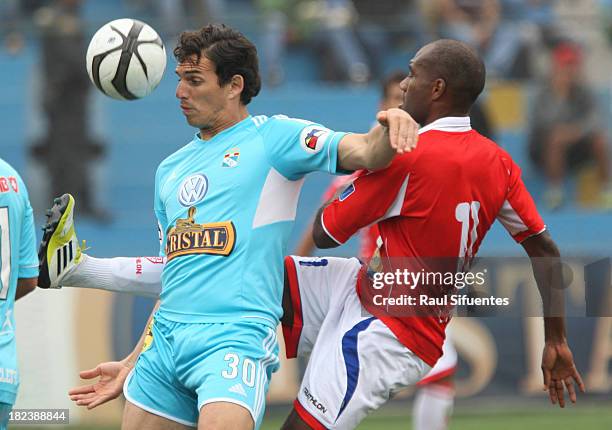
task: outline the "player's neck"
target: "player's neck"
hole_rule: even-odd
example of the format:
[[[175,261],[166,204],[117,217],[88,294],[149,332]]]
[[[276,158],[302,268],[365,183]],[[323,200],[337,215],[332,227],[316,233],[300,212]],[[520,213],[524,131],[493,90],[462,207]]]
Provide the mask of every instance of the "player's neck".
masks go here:
[[[218,119],[215,124],[208,128],[201,128],[199,134],[200,139],[206,141],[211,139],[218,134],[227,129],[233,127],[233,126],[247,118],[249,114],[245,106],[240,106],[240,108],[234,112],[230,114],[224,116]]]

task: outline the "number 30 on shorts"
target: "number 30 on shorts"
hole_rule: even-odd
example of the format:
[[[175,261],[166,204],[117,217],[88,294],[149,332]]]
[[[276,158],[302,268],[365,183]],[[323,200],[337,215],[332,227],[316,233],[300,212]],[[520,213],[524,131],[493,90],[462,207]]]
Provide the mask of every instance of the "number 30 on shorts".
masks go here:
[[[241,362],[240,357],[234,353],[227,353],[224,358],[228,365],[228,369],[222,371],[221,373],[224,378],[229,379],[235,379],[238,375]],[[253,387],[255,383],[256,371],[256,365],[252,360],[245,358],[242,362],[242,382],[249,387]]]

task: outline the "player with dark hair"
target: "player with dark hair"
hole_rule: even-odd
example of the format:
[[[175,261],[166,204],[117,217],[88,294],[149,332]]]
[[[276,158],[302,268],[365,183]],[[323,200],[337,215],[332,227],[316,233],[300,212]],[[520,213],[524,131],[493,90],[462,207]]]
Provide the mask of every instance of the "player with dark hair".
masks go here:
[[[13,310],[15,301],[31,292],[37,286],[38,264],[33,215],[26,187],[20,176],[8,163],[0,158],[0,301],[0,367],[4,373],[0,381],[0,430],[6,430],[10,416],[10,412],[16,399],[20,378],[18,370],[15,336],[15,321]]]
[[[432,369],[416,384],[419,388],[415,395],[412,416],[414,430],[442,430],[448,426],[452,414],[455,394],[454,383],[454,375],[457,368],[458,356],[448,332],[443,347],[443,354]],[[379,105],[380,111],[399,106],[403,103],[404,93],[401,88],[400,84],[406,77],[406,73],[402,71],[397,71],[388,75],[381,83],[381,99]],[[359,258],[363,261],[368,261],[376,250],[379,244],[379,234],[377,222],[363,228],[359,232]],[[349,176],[340,176],[334,179],[323,195],[323,202],[332,201],[334,196],[338,195],[356,178],[363,172],[358,171]],[[311,227],[305,233],[296,249],[296,255],[303,256],[311,256],[315,248]],[[286,294],[287,299],[291,296]]]
[[[366,168],[377,169],[388,166],[395,154],[413,150],[417,139],[417,123],[402,109],[389,109],[376,116],[381,125],[364,135],[335,132],[318,124],[281,115],[251,117],[246,106],[261,88],[256,47],[239,32],[222,25],[209,25],[197,31],[182,33],[174,53],[178,61],[176,96],[188,123],[199,130],[192,141],[162,161],[156,172],[154,209],[159,223],[161,260],[150,259],[143,271],[163,265],[161,296],[148,328],[133,353],[120,362],[107,363],[81,375],[87,377],[101,376],[100,383],[72,391],[72,398],[79,404],[92,408],[118,395],[121,382],[125,380],[124,393],[127,399],[122,422],[123,429],[163,429],[193,426],[209,429],[258,429],[263,415],[270,375],[278,368],[276,329],[281,315],[283,259],[305,174],[321,170],[332,174]],[[41,246],[41,286],[78,285],[138,290],[139,276],[127,272],[136,259],[96,259],[84,256],[76,245],[76,236],[64,233],[71,228],[74,200],[67,196],[56,201],[48,221],[48,229]]]
[[[566,388],[573,403],[576,399],[574,383],[584,390],[565,336],[564,321],[555,288],[561,279],[558,251],[520,177],[520,169],[506,152],[470,127],[469,110],[485,85],[485,67],[478,55],[465,44],[450,40],[440,40],[424,46],[410,62],[409,75],[400,85],[404,93],[403,109],[422,125],[418,147],[411,153],[397,157],[388,168],[375,172],[363,172],[337,198],[321,207],[313,227],[314,242],[322,249],[339,246],[364,226],[377,222],[381,240],[376,256],[365,266],[358,259],[286,257],[286,310],[282,321],[288,356],[311,355],[292,413],[282,429],[354,429],[368,413],[384,404],[394,392],[419,382],[441,357],[446,328],[453,308],[426,308],[417,313],[407,312],[407,306],[378,306],[372,301],[373,293],[392,294],[394,285],[380,292],[373,283],[376,273],[391,273],[407,261],[412,271],[453,272],[465,270],[493,222],[498,219],[532,259],[534,274],[543,299],[545,314],[545,345],[542,361],[544,384],[552,402],[565,406],[564,392]],[[417,291],[432,294],[424,285],[416,285]]]
[[[410,64],[410,75],[400,84],[405,96],[402,107],[423,125],[417,149],[410,154],[400,155],[387,169],[360,175],[341,197],[322,208],[314,225],[314,239],[320,247],[337,246],[363,226],[377,221],[382,239],[379,251],[383,267],[393,257],[449,258],[454,261],[468,261],[475,255],[484,236],[495,219],[499,220],[530,257],[549,257],[543,261],[533,260],[535,277],[543,297],[544,309],[551,309],[553,283],[560,278],[556,263],[560,253],[546,229],[520,177],[520,170],[504,150],[471,129],[468,115],[470,106],[484,86],[485,72],[480,58],[462,43],[444,40],[428,45],[419,51]],[[372,410],[383,404],[395,391],[417,383],[440,358],[448,316],[401,317],[370,307],[376,315],[367,315],[354,288],[368,292],[368,278],[361,275],[365,269],[357,259],[287,257],[285,261],[285,283],[283,327],[288,357],[312,353],[293,411],[283,427],[287,429],[354,428]],[[564,318],[546,311],[545,326],[546,341],[542,363],[545,385],[552,401],[565,405],[564,388],[572,401],[577,400],[573,382],[584,389],[565,338]],[[130,265],[129,259],[112,259],[118,269],[93,272],[86,269],[102,261],[88,258],[71,262],[68,270],[60,269],[51,286],[68,285],[97,287],[156,295],[159,290],[159,272],[153,263],[142,268],[142,272],[151,272],[147,280],[130,278],[127,283],[117,275],[120,267]],[[73,391],[72,398],[80,404],[94,407],[119,395],[118,385],[124,378],[118,372],[126,366],[118,363],[105,363],[81,375],[89,379],[101,375],[101,382]],[[461,88],[464,83],[453,74],[448,75],[449,64],[472,69],[475,84],[470,92]],[[75,236],[61,237],[62,226],[72,221],[71,210],[57,204],[60,217],[53,235],[65,243]],[[432,57],[445,60],[439,62],[431,61]]]

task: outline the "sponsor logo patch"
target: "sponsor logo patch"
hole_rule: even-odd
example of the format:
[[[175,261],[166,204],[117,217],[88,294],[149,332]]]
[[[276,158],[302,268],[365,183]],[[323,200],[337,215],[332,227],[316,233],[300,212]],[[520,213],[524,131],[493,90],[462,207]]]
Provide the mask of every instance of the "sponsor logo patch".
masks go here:
[[[194,219],[196,212],[196,207],[189,207],[188,218],[184,219],[177,219],[175,227],[170,228],[167,233],[166,245],[165,250],[168,261],[178,256],[193,254],[207,254],[229,256],[233,250],[236,236],[234,224],[230,221],[200,224],[195,223]]]
[[[232,168],[237,166],[239,161],[240,153],[239,149],[237,148],[232,148],[231,150],[224,154],[223,160],[222,163],[222,167],[225,167]]]
[[[303,392],[306,398],[316,409],[320,411],[324,414],[327,412],[327,408],[314,397],[305,386]]]
[[[153,321],[152,319],[147,328],[147,332],[145,336],[141,353],[144,352],[150,348],[152,344],[153,340],[152,325],[153,327]]]
[[[180,204],[186,207],[191,207],[201,202],[204,198],[208,189],[208,179],[202,172],[188,176],[181,184],[178,193],[178,200]]]
[[[9,177],[9,181],[14,192],[18,193],[19,191],[18,183],[16,178],[14,177]]]
[[[15,177],[0,177],[0,192],[5,193],[3,192],[7,192],[12,188],[13,191],[17,193],[19,192],[19,188],[17,180]],[[9,185],[10,183],[10,187],[9,189]]]
[[[300,143],[303,149],[307,152],[312,153],[316,153],[320,151],[325,145],[325,143],[328,138],[330,134],[330,130],[319,126],[310,125],[303,129],[300,135]]]
[[[146,260],[153,264],[163,264],[164,262],[164,261],[163,257],[145,257]]]
[[[346,187],[341,193],[339,196],[339,201],[343,201],[355,192],[355,187],[354,183],[352,183]]]
[[[300,260],[299,263],[300,266],[315,267],[324,267],[328,265],[328,260],[324,258],[316,260]]]

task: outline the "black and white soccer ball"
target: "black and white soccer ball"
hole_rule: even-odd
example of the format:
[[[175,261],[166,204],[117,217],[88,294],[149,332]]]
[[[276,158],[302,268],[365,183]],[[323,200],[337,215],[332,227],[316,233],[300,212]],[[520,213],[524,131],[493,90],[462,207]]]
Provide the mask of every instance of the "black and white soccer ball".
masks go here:
[[[118,100],[135,100],[146,96],[154,90],[162,79],[167,60],[164,44],[155,30],[145,23],[134,19],[125,18],[112,21],[101,27],[94,35],[89,45],[86,56],[87,71],[91,80],[99,90],[106,95]]]

